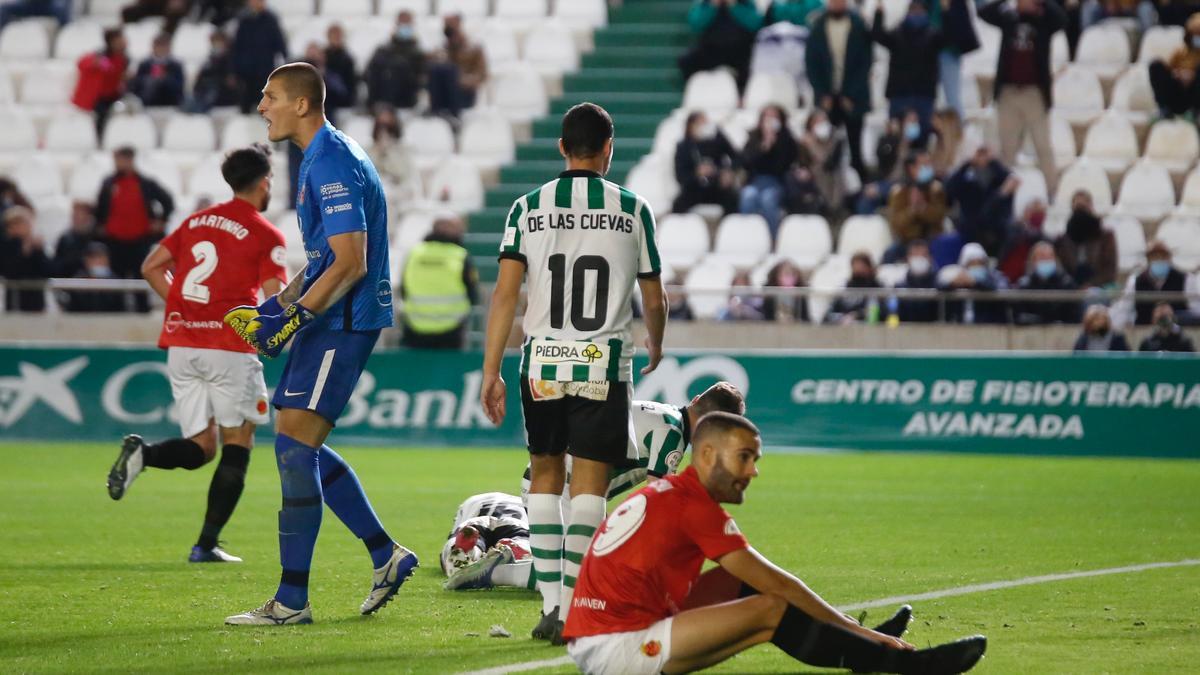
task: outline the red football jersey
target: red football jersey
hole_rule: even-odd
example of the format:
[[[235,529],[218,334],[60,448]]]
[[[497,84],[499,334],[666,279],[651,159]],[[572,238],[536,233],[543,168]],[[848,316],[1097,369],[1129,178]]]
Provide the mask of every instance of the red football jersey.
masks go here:
[[[706,559],[716,560],[729,553],[750,546],[730,515],[711,497],[700,482],[694,468],[690,467],[682,473],[654,481],[621,504],[600,527],[583,562],[563,635],[567,638],[641,630],[679,612]]]
[[[274,278],[286,283],[286,249],[283,235],[248,202],[235,198],[194,214],[184,220],[177,229],[159,243],[171,253],[174,263],[173,279],[166,301],[164,323],[159,342],[160,347],[190,347],[254,353],[253,349],[222,321],[227,310],[240,305],[256,305],[262,282]]]

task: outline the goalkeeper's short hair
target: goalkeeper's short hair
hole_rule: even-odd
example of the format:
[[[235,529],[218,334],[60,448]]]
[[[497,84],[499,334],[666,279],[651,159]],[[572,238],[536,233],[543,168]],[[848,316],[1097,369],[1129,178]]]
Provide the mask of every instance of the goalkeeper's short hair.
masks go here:
[[[261,143],[255,143],[250,146],[233,150],[227,154],[221,166],[222,176],[236,194],[251,188],[259,181],[270,174],[272,170],[270,155],[271,151],[270,147]]]

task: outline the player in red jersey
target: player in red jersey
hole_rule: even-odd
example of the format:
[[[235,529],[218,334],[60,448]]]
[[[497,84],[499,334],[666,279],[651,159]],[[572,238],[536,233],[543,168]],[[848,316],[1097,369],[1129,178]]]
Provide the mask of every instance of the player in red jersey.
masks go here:
[[[779,568],[753,549],[720,503],[741,503],[752,479],[757,476],[761,445],[757,428],[743,417],[718,411],[701,418],[693,436],[693,464],[683,473],[654,481],[620,505],[598,531],[583,562],[564,633],[571,657],[586,674],[682,673],[707,668],[760,643],[771,642],[799,661],[815,666],[848,668],[861,672],[920,673],[959,673],[970,669],[982,656],[987,642],[981,635],[919,651],[899,638],[863,627],[830,606],[796,577]],[[701,566],[707,557],[721,565],[701,576]]]
[[[258,144],[229,153],[221,166],[223,177],[233,190],[235,198],[189,216],[149,254],[142,267],[143,276],[167,305],[158,347],[167,349],[167,369],[183,437],[146,445],[139,435],[126,435],[121,452],[108,477],[108,492],[114,500],[121,498],[144,467],[196,469],[215,458],[219,433],[222,446],[221,459],[211,481],[203,529],[188,559],[192,562],[241,562],[218,546],[218,535],[230,517],[241,494],[256,426],[269,422],[267,390],[257,354],[221,319],[233,306],[257,304],[260,288],[269,296],[278,293],[286,280],[284,237],[263,215],[271,196],[272,174],[269,147]]]

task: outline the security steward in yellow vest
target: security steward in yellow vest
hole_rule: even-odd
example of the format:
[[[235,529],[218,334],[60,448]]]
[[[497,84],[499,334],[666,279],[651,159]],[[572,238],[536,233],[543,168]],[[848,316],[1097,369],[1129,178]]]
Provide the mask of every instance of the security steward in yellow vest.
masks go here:
[[[466,325],[472,305],[477,301],[477,273],[471,264],[467,250],[462,244],[465,231],[462,221],[456,217],[443,217],[435,221],[431,234],[407,255],[399,293],[404,301],[403,344],[408,347],[435,349],[460,349],[464,347]]]

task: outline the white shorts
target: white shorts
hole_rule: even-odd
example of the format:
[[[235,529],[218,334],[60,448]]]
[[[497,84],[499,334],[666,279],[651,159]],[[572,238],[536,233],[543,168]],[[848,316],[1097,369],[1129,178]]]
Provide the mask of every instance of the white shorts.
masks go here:
[[[568,646],[568,653],[585,675],[659,675],[670,658],[671,648],[671,630],[673,621],[672,617],[660,621],[643,630],[627,632],[596,635],[574,639]]]
[[[255,354],[233,352],[224,350],[183,347],[172,347],[168,349],[167,365],[168,375],[183,437],[190,438],[205,430],[212,418],[220,427],[238,427],[248,421],[258,425],[269,423],[269,405],[262,365]]]

